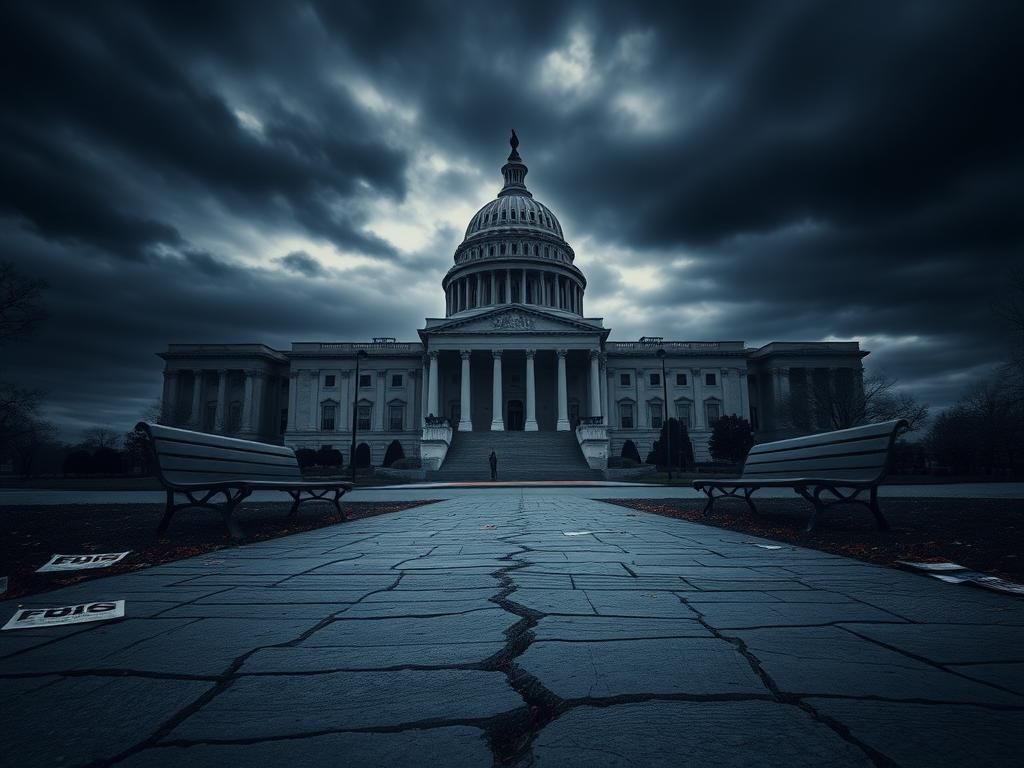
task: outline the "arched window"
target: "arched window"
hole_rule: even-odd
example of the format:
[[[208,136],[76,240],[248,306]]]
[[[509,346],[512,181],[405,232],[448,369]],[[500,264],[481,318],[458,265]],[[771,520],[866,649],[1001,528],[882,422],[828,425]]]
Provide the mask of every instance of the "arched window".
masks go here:
[[[511,219],[515,220],[518,217],[516,216],[517,212],[516,209],[513,208],[511,211]]]
[[[506,251],[506,245],[505,243],[501,243],[499,247],[501,255],[505,255]]]
[[[489,250],[489,254],[492,258],[495,254],[495,250],[494,246],[490,246]]]
[[[533,250],[533,255],[535,256],[539,256],[539,246],[535,244],[534,243]]]
[[[531,222],[534,222],[535,220],[535,215],[533,211],[530,211],[529,214],[529,218]]]
[[[512,246],[512,254],[517,256],[518,252],[518,243],[513,243]]]
[[[549,246],[545,246],[544,253],[545,258],[550,258],[550,248]]]

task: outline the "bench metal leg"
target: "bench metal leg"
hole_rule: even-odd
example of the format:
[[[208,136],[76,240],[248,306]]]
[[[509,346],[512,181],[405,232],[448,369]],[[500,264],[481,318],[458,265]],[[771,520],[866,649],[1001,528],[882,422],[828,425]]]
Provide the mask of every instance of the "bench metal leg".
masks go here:
[[[809,516],[805,531],[807,533],[813,532],[824,509],[824,504],[821,499],[820,495],[824,488],[820,487],[816,488],[814,493],[809,492],[806,487],[800,486],[793,488],[799,495],[812,504],[812,510]]]
[[[157,536],[160,537],[164,535],[177,508],[174,505],[174,492],[169,489],[166,493],[166,502],[164,514],[157,530]]]
[[[288,519],[294,519],[297,515],[299,507],[301,503],[315,500],[329,501],[334,505],[339,515],[341,515],[344,521],[344,513],[341,507],[340,500],[346,491],[343,489],[325,489],[321,490],[304,491],[302,490],[292,491],[287,491],[293,500],[293,502],[288,514]],[[333,499],[328,495],[333,492]],[[303,493],[307,494],[304,499]]]
[[[870,500],[869,507],[872,512],[879,530],[886,531],[890,530],[890,526],[881,511],[878,502],[878,487],[876,486],[871,488],[870,495]]]
[[[713,488],[705,488],[703,489],[707,496],[707,501],[703,511],[704,515],[705,514],[711,511],[714,505],[715,498],[713,494]]]
[[[251,489],[242,487],[234,489],[220,489],[208,491],[199,498],[192,491],[178,491],[168,490],[164,515],[158,528],[157,536],[164,535],[175,512],[181,509],[190,508],[204,508],[214,510],[220,513],[231,538],[237,540],[244,539],[244,534],[233,518],[233,512],[240,503],[251,494]],[[173,503],[176,492],[186,497],[187,501],[179,504]],[[223,494],[225,500],[221,503],[216,503],[212,501],[216,496]]]
[[[758,511],[752,500],[752,495],[758,489],[752,488],[744,490],[744,499],[751,511],[755,516],[759,515]]]

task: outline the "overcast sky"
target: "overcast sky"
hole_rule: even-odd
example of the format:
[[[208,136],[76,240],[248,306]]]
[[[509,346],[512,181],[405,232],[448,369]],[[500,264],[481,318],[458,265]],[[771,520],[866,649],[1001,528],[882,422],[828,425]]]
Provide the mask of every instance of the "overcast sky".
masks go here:
[[[286,350],[293,341],[366,339],[384,334],[414,341],[425,316],[444,315],[441,279],[473,213],[497,194],[510,127],[517,131],[532,193],[556,212],[588,278],[587,315],[604,317],[615,341],[653,334],[680,340],[861,340],[869,372],[887,373],[934,408],[949,405],[1003,357],[1005,341],[994,308],[1022,251],[1023,2],[883,2],[565,3],[115,3],[89,2],[9,4],[0,25],[4,110],[0,120],[0,257],[47,281],[48,322],[32,339],[5,349],[2,375],[46,390],[46,413],[70,440],[91,424],[126,430],[160,394],[162,362],[154,355],[171,342],[262,342]]]

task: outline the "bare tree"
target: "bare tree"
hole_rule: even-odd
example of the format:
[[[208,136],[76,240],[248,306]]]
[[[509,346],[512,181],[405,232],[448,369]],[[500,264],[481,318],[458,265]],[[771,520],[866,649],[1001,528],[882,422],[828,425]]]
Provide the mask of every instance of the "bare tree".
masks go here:
[[[13,264],[6,262],[0,262],[0,342],[29,333],[47,316],[41,302],[43,290],[48,286],[45,280],[26,277],[18,273]]]
[[[119,449],[122,441],[122,435],[114,430],[103,427],[94,427],[84,431],[82,445],[93,451],[104,449]]]
[[[807,406],[812,414],[826,418],[830,429],[843,429],[863,424],[898,419],[908,420],[911,432],[927,419],[929,409],[927,405],[919,403],[913,395],[897,390],[898,379],[882,375],[871,375],[864,378],[862,383],[854,381],[844,382],[837,377],[830,376],[809,386],[807,392]],[[798,412],[802,404],[792,403],[789,410],[792,415]]]

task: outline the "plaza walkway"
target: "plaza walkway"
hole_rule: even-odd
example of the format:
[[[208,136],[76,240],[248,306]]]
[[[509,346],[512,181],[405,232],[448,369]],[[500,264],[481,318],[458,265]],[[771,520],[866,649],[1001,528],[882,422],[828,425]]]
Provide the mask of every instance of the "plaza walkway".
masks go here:
[[[1024,751],[1024,601],[787,545],[768,550],[750,536],[628,510],[570,493],[498,491],[456,493],[440,503],[215,553],[150,569],[87,582],[24,602],[46,606],[101,599],[127,599],[127,619],[114,623],[0,633],[0,728],[4,765],[250,766],[379,765],[488,766],[501,759],[511,765],[572,766],[740,765],[745,766],[1018,766]],[[0,603],[0,619],[6,622],[16,605]]]

